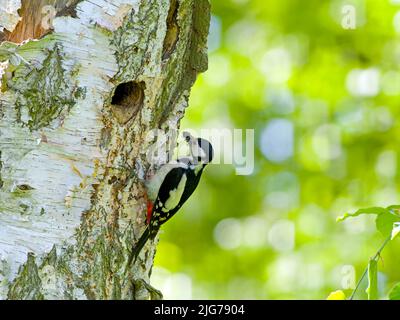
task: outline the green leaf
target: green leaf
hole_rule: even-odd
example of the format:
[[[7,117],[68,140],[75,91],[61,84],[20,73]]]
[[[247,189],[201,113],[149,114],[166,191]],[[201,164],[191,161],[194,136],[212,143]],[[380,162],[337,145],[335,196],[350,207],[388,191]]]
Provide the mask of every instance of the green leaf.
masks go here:
[[[395,223],[400,221],[400,217],[397,215],[390,212],[386,212],[378,215],[375,222],[376,222],[376,228],[381,232],[383,236],[387,237],[391,235]]]
[[[368,267],[368,289],[367,287],[366,292],[368,295],[368,299],[371,300],[377,300],[378,298],[378,271],[377,260],[373,259],[372,258],[369,262]]]
[[[337,221],[340,222],[350,217],[354,217],[365,214],[381,214],[385,213],[390,214],[390,212],[388,209],[380,207],[372,207],[368,208],[360,209],[353,213],[346,213],[342,216],[337,218]]]
[[[400,232],[400,222],[396,222],[393,224],[393,228],[391,234],[391,240],[393,240]]]
[[[331,292],[327,298],[327,300],[346,300],[346,296],[342,290],[336,290],[338,291]]]
[[[400,283],[398,283],[390,290],[389,295],[389,299],[392,300],[400,300]]]
[[[385,209],[387,209],[392,212],[392,213],[397,215],[400,216],[400,205],[392,205],[390,206],[389,206]]]

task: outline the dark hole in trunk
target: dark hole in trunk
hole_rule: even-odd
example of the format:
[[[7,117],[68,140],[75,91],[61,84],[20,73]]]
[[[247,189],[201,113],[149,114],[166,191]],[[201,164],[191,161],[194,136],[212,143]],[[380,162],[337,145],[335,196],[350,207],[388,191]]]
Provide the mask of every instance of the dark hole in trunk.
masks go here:
[[[144,99],[144,92],[145,86],[144,82],[136,82],[132,81],[128,82],[119,84],[115,90],[111,103],[113,108],[113,112],[119,123],[124,124],[134,117],[143,105]]]

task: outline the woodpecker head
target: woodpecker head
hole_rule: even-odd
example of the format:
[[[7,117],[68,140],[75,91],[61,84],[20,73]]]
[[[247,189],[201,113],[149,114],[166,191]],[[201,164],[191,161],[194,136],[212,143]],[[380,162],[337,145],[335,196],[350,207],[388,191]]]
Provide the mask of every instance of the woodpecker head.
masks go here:
[[[213,158],[214,154],[213,148],[211,144],[208,140],[200,138],[195,138],[188,133],[189,132],[184,132],[183,135],[186,141],[189,145],[192,158],[193,164],[196,165],[200,164],[204,166],[211,162]]]

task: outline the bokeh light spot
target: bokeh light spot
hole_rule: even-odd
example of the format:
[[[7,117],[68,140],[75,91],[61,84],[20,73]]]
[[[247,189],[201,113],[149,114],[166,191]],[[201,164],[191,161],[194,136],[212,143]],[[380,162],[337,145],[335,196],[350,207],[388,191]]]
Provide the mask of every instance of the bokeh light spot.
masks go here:
[[[293,155],[294,143],[294,130],[292,122],[288,120],[284,119],[273,119],[268,123],[266,127],[262,133],[260,141],[260,147],[262,152],[267,159],[273,162],[282,162],[288,159]]]
[[[294,249],[295,241],[295,227],[292,221],[286,220],[280,220],[275,222],[270,229],[268,236],[269,241],[271,245],[275,250],[280,251],[290,251]]]
[[[357,96],[368,97],[372,97],[376,96],[379,92],[379,79],[380,77],[379,70],[375,68],[371,68],[367,69],[354,69],[350,71],[347,77],[346,84],[348,90],[352,95]]]
[[[240,221],[236,219],[232,218],[228,218],[223,220],[218,223],[214,230],[214,238],[217,244],[222,248],[228,250],[232,250],[237,248],[241,245],[242,237],[242,227]]]

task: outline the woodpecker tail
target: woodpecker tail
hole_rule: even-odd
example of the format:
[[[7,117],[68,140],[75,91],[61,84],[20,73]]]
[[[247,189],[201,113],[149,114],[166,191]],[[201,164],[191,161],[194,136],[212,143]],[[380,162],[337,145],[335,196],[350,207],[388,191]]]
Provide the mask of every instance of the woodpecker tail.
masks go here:
[[[133,262],[135,262],[141,251],[149,239],[154,240],[158,232],[159,228],[152,228],[148,225],[147,227],[140,238],[134,246],[133,246],[125,269],[125,273]]]
[[[146,243],[150,237],[150,231],[149,227],[147,227],[138,241],[132,248],[129,259],[127,265],[127,269],[133,263],[131,262],[135,262],[139,254]]]

